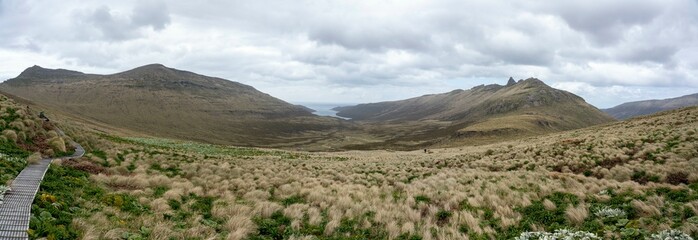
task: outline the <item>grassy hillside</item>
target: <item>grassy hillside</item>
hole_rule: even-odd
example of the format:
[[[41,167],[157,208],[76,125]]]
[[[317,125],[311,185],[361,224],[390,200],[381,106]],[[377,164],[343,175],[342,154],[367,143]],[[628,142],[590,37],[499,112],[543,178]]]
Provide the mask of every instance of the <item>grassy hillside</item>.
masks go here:
[[[249,86],[223,79],[204,76],[159,65],[153,64],[120,73],[109,75],[86,74],[74,71],[45,69],[37,66],[29,68],[17,77],[0,84],[0,90],[29,100],[53,110],[62,112],[97,123],[159,136],[209,142],[242,145],[272,145],[276,143],[286,143],[290,137],[297,137],[300,142],[319,137],[314,131],[330,131],[341,126],[339,120],[314,116],[304,108],[290,104],[261,92]]]
[[[522,110],[534,111],[540,109],[562,111],[563,105],[570,112],[580,112],[589,116],[584,120],[597,120],[588,124],[609,121],[609,117],[587,103],[581,98],[571,93],[549,87],[539,80],[531,78],[503,86],[495,84],[475,87],[469,90],[455,90],[448,93],[427,95],[419,97],[398,101],[362,104],[354,106],[338,107],[337,115],[350,118],[354,120],[383,121],[437,120],[462,121],[485,118],[492,115],[505,114]]]
[[[671,229],[696,237],[698,230],[698,108],[688,108],[625,122],[488,145],[406,152],[378,151],[353,151],[329,153],[317,153],[222,146],[155,138],[122,138],[79,127],[65,127],[68,133],[84,145],[90,146],[92,152],[80,160],[59,163],[50,171],[35,204],[36,218],[32,218],[32,237],[57,236],[110,239],[206,239],[211,238],[246,239],[511,239],[518,236],[544,234],[527,232],[566,229],[588,233],[602,238],[637,239],[659,234]],[[67,188],[55,183],[70,182],[77,187]]]
[[[670,110],[685,107],[698,105],[698,94],[693,94],[680,97],[660,100],[651,100],[632,102],[624,103],[615,107],[602,110],[617,119],[626,119],[637,116],[652,114],[658,112]]]
[[[448,93],[429,95],[398,101],[364,104],[337,108],[339,116],[348,117],[364,125],[368,132],[382,139],[383,143],[358,143],[348,147],[356,149],[379,149],[386,148],[409,149],[437,146],[455,146],[487,143],[545,134],[566,130],[576,129],[610,122],[614,119],[585,102],[582,98],[568,92],[552,88],[537,79],[529,79],[516,82],[511,79],[507,86],[495,85],[480,86],[467,90],[456,90]]]

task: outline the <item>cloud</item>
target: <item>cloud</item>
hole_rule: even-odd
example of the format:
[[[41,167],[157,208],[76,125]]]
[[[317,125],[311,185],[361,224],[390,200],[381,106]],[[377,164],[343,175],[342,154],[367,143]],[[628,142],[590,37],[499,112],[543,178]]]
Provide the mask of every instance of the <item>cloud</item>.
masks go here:
[[[489,55],[495,57],[505,63],[524,65],[535,65],[544,66],[550,64],[554,58],[554,49],[549,48],[542,45],[538,44],[538,39],[518,31],[505,31],[498,31],[487,38],[481,52]]]
[[[161,2],[151,2],[145,1],[137,4],[133,9],[130,15],[124,14],[117,11],[113,11],[109,6],[104,5],[91,10],[76,12],[74,19],[76,26],[87,28],[83,30],[84,37],[89,38],[94,38],[112,41],[120,41],[132,39],[142,36],[143,32],[148,28],[157,31],[163,30],[170,22],[170,17],[165,4]]]
[[[651,89],[685,89],[698,92],[698,9],[698,3],[692,0],[646,1],[594,1],[578,2],[538,1],[534,2],[437,0],[433,1],[393,1],[343,0],[321,1],[303,0],[290,2],[278,0],[244,1],[209,0],[205,3],[189,1],[143,1],[127,0],[114,2],[66,0],[60,2],[24,0],[1,0],[0,6],[0,50],[5,58],[0,63],[3,76],[11,76],[34,64],[100,73],[112,73],[155,62],[178,68],[246,83],[288,101],[363,102],[389,100],[474,86],[483,83],[482,79],[504,83],[509,76],[517,78],[537,77],[549,83],[601,101],[589,101],[602,105],[617,103],[633,93],[638,98],[652,98],[660,92]]]
[[[136,6],[133,12],[131,19],[131,24],[140,27],[145,26],[149,26],[153,28],[153,30],[160,30],[164,29],[166,25],[170,23],[171,19],[167,10],[167,6],[162,2],[153,2],[145,1],[140,4]]]
[[[350,26],[325,26],[311,31],[308,35],[310,39],[318,42],[322,44],[335,44],[350,49],[365,49],[374,50],[401,49],[412,49],[419,50],[425,48],[428,44],[428,38],[415,33],[410,33],[408,29],[374,28],[360,29]]]
[[[671,64],[673,60],[673,56],[679,51],[678,47],[670,45],[660,45],[656,46],[641,46],[634,48],[621,50],[618,55],[619,59],[621,60],[633,62],[642,62],[646,61],[658,63],[664,63]]]
[[[603,44],[611,44],[616,43],[622,39],[624,34],[635,26],[643,26],[659,16],[663,11],[666,1],[634,1],[630,0],[612,1],[606,1],[598,0],[592,1],[558,2],[553,5],[551,11],[557,14],[574,29],[581,31],[591,37],[596,43]]]

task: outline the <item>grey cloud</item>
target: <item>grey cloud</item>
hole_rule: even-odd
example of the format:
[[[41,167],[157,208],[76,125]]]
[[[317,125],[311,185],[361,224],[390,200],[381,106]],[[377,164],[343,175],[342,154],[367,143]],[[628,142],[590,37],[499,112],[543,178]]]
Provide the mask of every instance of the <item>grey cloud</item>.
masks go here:
[[[331,26],[324,26],[310,31],[308,35],[309,38],[322,44],[335,44],[350,49],[365,49],[372,50],[401,49],[424,50],[429,44],[429,37],[420,33],[414,33],[407,29],[394,29],[389,27],[381,28],[377,28],[369,26],[358,27],[354,26],[335,25]]]
[[[675,46],[666,46],[644,46],[636,48],[625,50],[618,54],[620,59],[625,61],[638,62],[648,61],[652,62],[669,64],[673,62],[673,56],[677,53],[679,49]]]
[[[317,46],[314,45],[313,48],[307,49],[292,53],[293,59],[297,61],[319,66],[338,66],[344,63],[357,63],[363,60],[364,54],[360,51],[352,51],[341,46],[317,44]]]
[[[589,36],[597,43],[604,45],[613,44],[619,42],[627,31],[633,26],[643,25],[648,23],[657,17],[662,13],[664,1],[636,1],[632,0],[612,1],[600,1],[572,1],[558,2],[552,11],[559,16],[574,29],[584,32]]]
[[[24,38],[26,39],[16,39],[16,42],[8,43],[8,47],[13,48],[25,50],[35,52],[41,52],[41,48],[39,44],[37,44],[34,40]]]
[[[88,24],[87,27],[91,27],[98,31],[99,35],[102,39],[118,41],[136,38],[141,36],[144,28],[149,27],[156,31],[163,30],[170,21],[170,17],[166,7],[163,3],[151,2],[146,1],[135,6],[130,16],[121,14],[116,14],[107,6],[101,6],[86,14],[77,14],[75,21],[80,25]],[[90,37],[94,38],[94,35],[87,33]]]
[[[500,59],[508,63],[522,65],[530,65],[545,66],[551,63],[554,59],[551,51],[544,49],[492,49],[491,53],[498,57]]]
[[[0,0],[0,51],[11,53],[6,61],[0,61],[0,68],[19,72],[28,66],[15,64],[34,61],[36,55],[46,56],[54,64],[62,62],[79,70],[101,69],[108,73],[119,71],[154,62],[209,75],[222,77],[256,86],[268,86],[280,89],[286,86],[302,86],[310,88],[309,92],[329,92],[333,89],[351,89],[351,95],[364,90],[380,94],[368,99],[375,101],[384,96],[405,96],[396,89],[432,89],[445,86],[467,88],[470,80],[486,78],[506,80],[509,76],[538,77],[549,83],[560,81],[584,82],[599,88],[614,86],[643,87],[698,85],[698,59],[694,54],[698,47],[698,5],[694,0],[638,1],[633,0],[577,2],[562,1],[469,1],[447,0],[423,1],[289,1],[277,0],[241,1],[211,0],[204,3],[188,1],[131,1],[99,2],[72,0],[39,3],[20,0]],[[299,93],[280,91],[282,99],[293,100]],[[458,86],[444,84],[449,79],[462,79]],[[26,56],[22,62],[11,56]],[[350,96],[338,95],[334,102]]]
[[[163,2],[147,2],[137,5],[131,18],[131,24],[137,26],[151,26],[155,30],[160,30],[164,29],[166,25],[170,23],[171,20],[168,12],[167,7]]]
[[[96,9],[88,16],[86,20],[94,27],[98,29],[101,34],[103,38],[111,40],[123,40],[133,38],[138,35],[137,29],[132,27],[127,18],[119,18],[118,16],[114,16],[110,13],[110,9],[106,6],[103,6],[97,9]]]
[[[502,63],[521,65],[528,65],[547,66],[554,60],[554,49],[547,47],[541,45],[543,44],[530,43],[533,42],[538,42],[534,39],[520,40],[523,41],[528,41],[528,43],[524,42],[518,42],[519,39],[510,39],[507,41],[499,41],[501,42],[489,41],[485,42],[484,46],[480,47],[482,53],[489,55],[493,57]]]

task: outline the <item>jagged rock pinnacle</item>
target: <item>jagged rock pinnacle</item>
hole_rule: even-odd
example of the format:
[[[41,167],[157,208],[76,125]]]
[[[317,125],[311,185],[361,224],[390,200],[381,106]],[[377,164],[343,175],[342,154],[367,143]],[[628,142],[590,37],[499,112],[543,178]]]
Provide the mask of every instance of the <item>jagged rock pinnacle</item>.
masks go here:
[[[512,77],[511,77],[510,77],[506,86],[511,86],[517,83],[516,82]]]

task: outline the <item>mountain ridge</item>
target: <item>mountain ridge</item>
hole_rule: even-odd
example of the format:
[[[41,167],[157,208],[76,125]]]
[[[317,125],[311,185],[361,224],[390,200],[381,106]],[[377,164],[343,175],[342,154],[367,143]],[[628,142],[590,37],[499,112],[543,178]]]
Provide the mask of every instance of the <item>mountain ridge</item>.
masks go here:
[[[527,89],[537,89],[539,93],[545,93],[554,99],[545,99],[535,95],[528,95],[524,102],[523,106],[538,106],[544,104],[549,104],[551,100],[559,100],[563,98],[568,100],[585,101],[580,97],[568,92],[550,87],[539,79],[531,78],[514,82],[511,77],[509,82],[505,85],[493,84],[476,86],[468,90],[457,89],[446,93],[425,95],[401,100],[360,104],[353,106],[336,107],[337,115],[358,120],[385,120],[389,121],[412,120],[456,120],[465,116],[467,111],[457,112],[461,110],[467,110],[478,107],[474,104],[466,104],[465,101],[479,103],[483,103],[490,100],[500,100],[499,104],[494,101],[488,113],[496,113],[508,110],[502,102],[514,95]],[[442,115],[443,111],[451,111],[452,115]],[[490,94],[500,92],[497,97]],[[466,107],[456,109],[454,107]]]
[[[698,93],[691,94],[673,98],[661,99],[655,99],[622,103],[614,107],[606,109],[602,110],[616,118],[621,120],[639,116],[652,114],[658,112],[676,109],[679,108],[698,105]]]
[[[587,103],[580,97],[568,92],[552,88],[539,79],[532,78],[516,81],[511,76],[505,85],[493,84],[475,86],[467,90],[458,89],[445,93],[424,95],[410,99],[335,108],[338,116],[352,118],[352,121],[316,116],[306,107],[289,103],[259,91],[251,86],[224,79],[167,67],[161,64],[149,64],[125,71],[106,75],[84,73],[62,69],[46,69],[38,66],[30,67],[17,77],[0,83],[0,91],[85,119],[106,126],[159,137],[166,137],[230,145],[274,147],[306,147],[314,149],[374,149],[378,148],[411,149],[438,144],[478,144],[482,142],[536,135],[578,128],[609,122],[614,120]]]
[[[553,88],[538,79],[532,78],[516,81],[510,78],[506,85],[493,84],[476,86],[467,90],[457,89],[446,93],[425,95],[402,100],[363,104],[334,108],[339,116],[353,119],[352,121],[376,126],[373,131],[378,131],[387,136],[390,132],[380,130],[386,126],[411,126],[421,122],[423,126],[411,129],[406,128],[393,142],[417,142],[422,145],[435,142],[453,145],[464,141],[475,144],[480,142],[506,138],[530,136],[565,130],[576,129],[614,121],[614,119],[586,102],[580,97],[569,92]]]

